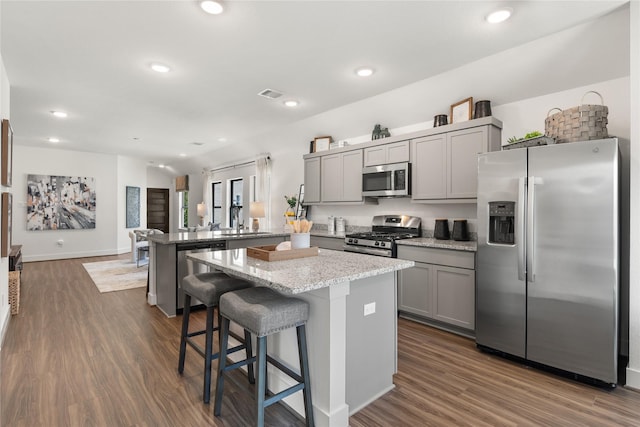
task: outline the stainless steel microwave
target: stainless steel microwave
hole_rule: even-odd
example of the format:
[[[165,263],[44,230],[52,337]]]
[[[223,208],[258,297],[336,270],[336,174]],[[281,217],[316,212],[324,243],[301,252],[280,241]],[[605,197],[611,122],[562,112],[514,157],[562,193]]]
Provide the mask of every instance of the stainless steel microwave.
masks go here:
[[[408,162],[373,166],[363,168],[362,181],[363,196],[368,197],[405,197],[411,195],[411,187],[410,183],[411,177],[411,164]]]

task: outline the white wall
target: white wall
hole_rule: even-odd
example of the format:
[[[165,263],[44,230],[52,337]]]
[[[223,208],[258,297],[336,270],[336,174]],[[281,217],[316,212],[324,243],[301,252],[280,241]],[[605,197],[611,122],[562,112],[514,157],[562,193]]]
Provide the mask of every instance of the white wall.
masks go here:
[[[22,251],[24,261],[33,261],[116,254],[118,222],[118,201],[117,156],[55,149],[14,146],[13,201],[13,242],[23,245]],[[96,228],[84,230],[62,230],[26,231],[27,174],[94,177],[96,187]],[[62,239],[62,245],[57,243]]]
[[[125,253],[131,251],[131,240],[129,236],[129,232],[134,229],[141,228],[146,228],[146,195],[147,173],[147,165],[143,160],[121,156],[117,156],[117,198],[118,202],[117,215],[117,253]],[[140,188],[140,226],[126,229],[126,186],[136,187]]]
[[[630,51],[631,65],[631,87],[630,112],[632,117],[630,138],[631,142],[630,151],[631,156],[630,177],[630,217],[632,218],[630,230],[630,266],[629,270],[630,292],[629,347],[629,363],[627,371],[627,385],[640,390],[640,254],[640,3],[632,0],[630,21],[631,27],[631,47]]]
[[[10,307],[8,303],[8,258],[0,258],[0,348],[1,348],[10,318]],[[0,119],[10,119],[10,83],[0,54]],[[1,187],[1,192],[15,192],[12,188]],[[15,175],[15,161],[14,163],[14,177]],[[13,242],[17,242],[14,237]]]

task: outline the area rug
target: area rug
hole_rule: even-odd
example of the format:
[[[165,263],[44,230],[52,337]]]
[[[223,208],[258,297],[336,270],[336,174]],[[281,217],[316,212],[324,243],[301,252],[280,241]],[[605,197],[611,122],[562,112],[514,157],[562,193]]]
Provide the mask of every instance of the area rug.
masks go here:
[[[90,276],[97,288],[102,293],[131,289],[141,287],[146,287],[147,281],[147,265],[142,265],[139,267],[134,263],[129,260],[114,260],[108,261],[89,263],[84,263],[83,266]]]

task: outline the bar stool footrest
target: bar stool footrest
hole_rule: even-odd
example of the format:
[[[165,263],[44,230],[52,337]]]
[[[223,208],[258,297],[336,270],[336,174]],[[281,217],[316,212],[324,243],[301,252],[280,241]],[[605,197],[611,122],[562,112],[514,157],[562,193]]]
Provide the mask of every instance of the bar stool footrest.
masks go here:
[[[269,397],[264,399],[264,407],[267,407],[274,403],[276,403],[281,400],[298,391],[303,390],[305,384],[301,383],[298,383],[280,392]]]

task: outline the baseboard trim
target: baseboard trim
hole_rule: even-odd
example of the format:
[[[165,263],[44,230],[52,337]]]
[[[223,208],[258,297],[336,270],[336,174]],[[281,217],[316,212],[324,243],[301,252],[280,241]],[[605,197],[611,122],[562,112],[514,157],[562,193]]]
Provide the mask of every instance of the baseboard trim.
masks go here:
[[[1,322],[2,325],[0,333],[1,334],[0,339],[0,352],[3,347],[6,334],[10,321],[11,317],[10,312],[10,308],[4,312],[4,316]]]
[[[640,391],[640,370],[638,370],[627,367],[626,370],[626,382],[625,387],[627,387],[635,389],[639,391]]]

